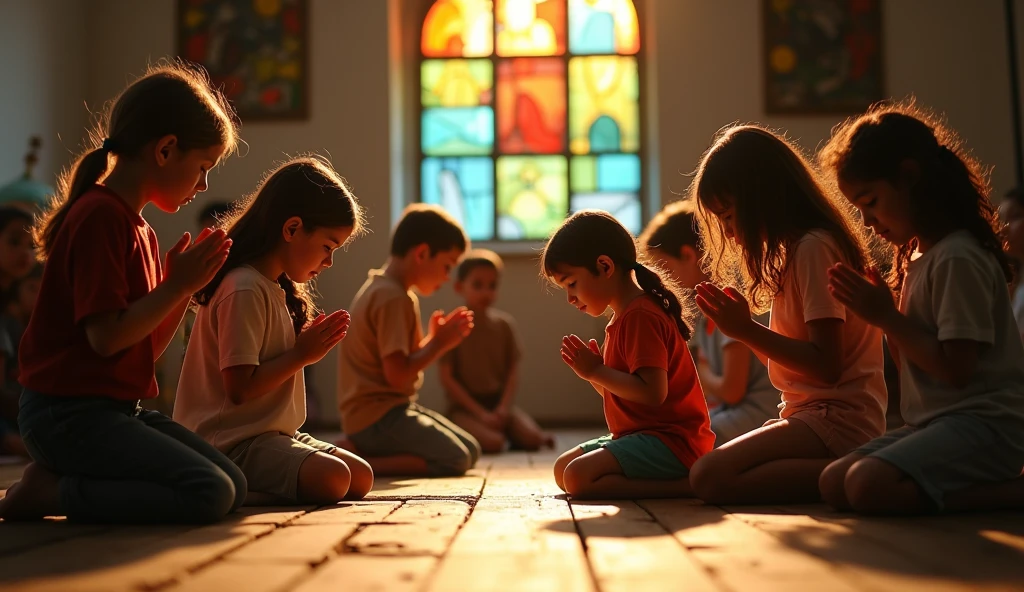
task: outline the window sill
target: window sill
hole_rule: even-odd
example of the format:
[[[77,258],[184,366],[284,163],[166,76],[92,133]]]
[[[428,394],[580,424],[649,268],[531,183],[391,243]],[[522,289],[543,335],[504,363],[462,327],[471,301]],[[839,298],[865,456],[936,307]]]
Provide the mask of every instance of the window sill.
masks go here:
[[[539,258],[547,241],[473,241],[471,245],[472,249],[488,249],[504,257],[529,258],[539,259]]]

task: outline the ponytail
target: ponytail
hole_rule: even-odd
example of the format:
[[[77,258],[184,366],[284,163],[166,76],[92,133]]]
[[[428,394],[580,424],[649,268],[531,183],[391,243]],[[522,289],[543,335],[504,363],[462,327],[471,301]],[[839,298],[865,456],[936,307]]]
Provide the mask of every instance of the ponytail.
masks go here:
[[[105,177],[109,164],[108,156],[111,152],[108,148],[98,147],[82,155],[70,169],[66,169],[59,178],[57,195],[51,199],[50,206],[33,228],[33,238],[39,249],[41,259],[45,261],[50,253],[55,239],[71,207],[78,198]]]
[[[691,330],[685,318],[684,311],[679,298],[671,286],[667,285],[662,276],[655,270],[648,267],[642,263],[636,262],[632,267],[639,285],[643,290],[655,300],[675,323],[684,340],[689,340],[691,336]]]

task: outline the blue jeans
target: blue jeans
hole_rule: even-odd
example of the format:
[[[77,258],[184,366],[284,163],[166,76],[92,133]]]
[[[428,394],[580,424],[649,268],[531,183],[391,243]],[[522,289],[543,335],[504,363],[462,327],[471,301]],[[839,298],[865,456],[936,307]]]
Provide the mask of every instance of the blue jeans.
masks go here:
[[[141,409],[136,401],[120,401],[106,397],[54,396],[40,394],[25,389],[20,402],[19,425],[25,443],[34,461],[60,475],[59,498],[61,509],[70,520],[101,523],[209,523],[217,521],[241,505],[247,492],[245,476],[227,457],[197,435],[160,413]]]

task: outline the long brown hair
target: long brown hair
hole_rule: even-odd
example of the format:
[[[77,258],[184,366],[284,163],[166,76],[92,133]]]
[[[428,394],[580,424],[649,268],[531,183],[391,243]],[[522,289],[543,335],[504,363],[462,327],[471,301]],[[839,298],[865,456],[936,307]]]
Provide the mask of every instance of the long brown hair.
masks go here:
[[[626,228],[608,213],[599,210],[585,209],[573,214],[552,234],[542,254],[541,267],[544,277],[552,278],[559,266],[565,265],[584,268],[596,275],[598,271],[597,260],[602,255],[609,257],[617,267],[627,273],[632,269],[639,285],[666,313],[676,324],[683,338],[689,340],[691,333],[682,304],[682,291],[670,275],[638,253],[635,240]]]
[[[820,163],[839,181],[866,181],[883,180],[898,187],[909,183],[911,223],[918,234],[939,238],[943,233],[959,229],[967,230],[985,250],[992,252],[1009,283],[1013,277],[1011,262],[1004,250],[1005,244],[996,209],[990,201],[989,171],[969,153],[955,131],[945,125],[940,117],[920,107],[912,100],[899,103],[879,103],[861,116],[849,119],[834,128],[830,140],[819,154]],[[901,290],[910,257],[920,242],[916,238],[895,248],[890,281],[896,292]],[[914,179],[907,179],[903,167],[908,161],[916,163],[918,171]]]
[[[799,240],[812,231],[821,231],[833,239],[844,262],[862,271],[868,259],[863,229],[856,221],[852,206],[833,192],[826,191],[816,172],[796,147],[784,137],[757,125],[736,125],[720,132],[700,163],[692,188],[698,207],[698,219],[704,244],[704,264],[716,281],[729,282],[741,271],[748,283],[747,292],[754,310],[761,313],[768,308],[772,298],[782,290],[787,269],[787,254]],[[707,208],[713,204],[734,207],[737,233],[742,249],[730,244],[725,238],[723,226]]]
[[[227,273],[264,255],[279,246],[283,226],[289,218],[300,217],[304,232],[312,232],[317,228],[352,228],[349,241],[363,234],[365,227],[363,210],[345,182],[325,158],[317,156],[304,156],[289,160],[267,175],[253,193],[236,205],[223,224],[232,243],[227,260],[212,280],[195,295],[196,302],[203,307],[210,302]],[[316,313],[313,292],[307,283],[297,283],[283,274],[276,280],[285,292],[286,302],[297,335]]]
[[[128,86],[98,114],[93,126],[89,131],[85,149],[70,168],[64,170],[59,177],[57,192],[33,229],[33,235],[43,260],[47,257],[66,216],[75,201],[92,186],[102,180],[108,172],[111,157],[131,159],[139,155],[148,143],[168,135],[174,135],[181,150],[202,149],[222,144],[226,147],[225,156],[236,148],[238,122],[236,114],[222,93],[212,87],[204,68],[181,61],[165,61],[149,68],[146,74]]]

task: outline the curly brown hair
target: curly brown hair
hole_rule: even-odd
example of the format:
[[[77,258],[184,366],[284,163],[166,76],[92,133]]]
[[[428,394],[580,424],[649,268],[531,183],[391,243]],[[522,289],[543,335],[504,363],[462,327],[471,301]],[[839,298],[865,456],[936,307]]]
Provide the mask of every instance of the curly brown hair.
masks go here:
[[[756,125],[735,125],[723,129],[703,157],[691,187],[696,202],[704,254],[702,263],[716,282],[730,283],[739,278],[747,284],[747,294],[754,312],[767,311],[773,297],[782,291],[787,268],[789,250],[810,231],[821,231],[832,238],[843,261],[861,271],[869,260],[863,228],[856,222],[854,208],[834,192],[826,190],[816,171],[796,147],[783,136]],[[714,205],[735,207],[736,230],[742,249],[726,240],[721,222],[707,208]]]
[[[830,139],[819,153],[819,163],[838,181],[870,181],[883,180],[897,186],[907,183],[904,166],[909,160],[916,163],[919,172],[909,187],[911,222],[917,234],[936,240],[952,231],[963,229],[971,233],[981,246],[996,258],[1008,282],[1014,277],[1011,262],[1006,254],[1002,227],[997,218],[997,211],[990,199],[989,169],[973,158],[958,135],[939,116],[910,100],[878,103],[861,116],[848,119],[834,128]],[[897,294],[902,288],[907,264],[920,243],[917,237],[906,244],[895,247],[890,282]]]

